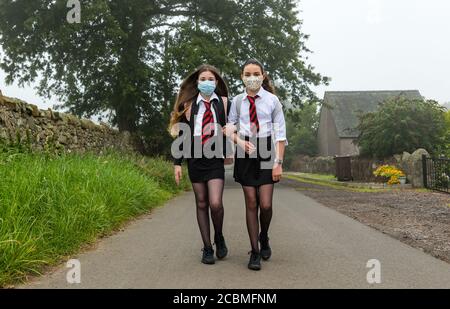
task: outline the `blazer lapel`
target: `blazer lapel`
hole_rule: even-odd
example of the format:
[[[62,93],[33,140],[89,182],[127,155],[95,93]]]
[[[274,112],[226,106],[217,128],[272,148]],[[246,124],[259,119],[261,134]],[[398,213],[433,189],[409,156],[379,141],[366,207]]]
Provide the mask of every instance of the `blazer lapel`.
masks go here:
[[[223,104],[221,99],[217,99],[219,100],[214,100],[213,103],[214,108],[217,121],[222,127],[225,123],[223,108]]]
[[[198,109],[198,104],[196,103],[196,99],[194,99],[192,103],[191,111],[191,115],[189,123],[191,131],[191,135],[193,136],[194,135],[194,131],[195,119],[198,113],[199,107]]]

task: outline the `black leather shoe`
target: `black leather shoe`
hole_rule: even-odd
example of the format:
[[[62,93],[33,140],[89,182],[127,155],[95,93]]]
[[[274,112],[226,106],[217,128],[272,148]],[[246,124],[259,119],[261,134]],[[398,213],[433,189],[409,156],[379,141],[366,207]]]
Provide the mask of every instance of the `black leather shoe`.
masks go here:
[[[218,259],[222,259],[226,257],[228,253],[228,251],[223,235],[219,235],[221,236],[215,236],[216,253],[216,255]]]
[[[248,267],[249,269],[257,271],[261,269],[261,254],[253,251],[250,252],[250,259],[248,265]]]
[[[266,234],[265,236],[261,234],[260,235],[259,240],[261,244],[261,256],[263,260],[267,260],[270,259],[272,253],[271,248],[269,244],[269,238]]]
[[[214,253],[214,251],[212,247],[205,247],[201,250],[203,251],[202,262],[202,263],[207,264],[215,264]]]

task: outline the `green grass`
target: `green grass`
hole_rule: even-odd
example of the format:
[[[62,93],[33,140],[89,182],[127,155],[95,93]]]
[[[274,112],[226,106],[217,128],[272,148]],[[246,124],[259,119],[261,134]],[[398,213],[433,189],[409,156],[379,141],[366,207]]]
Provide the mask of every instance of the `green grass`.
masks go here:
[[[306,173],[296,173],[296,175],[298,174],[298,176],[303,177],[315,179],[320,180],[333,180],[337,181],[337,179],[334,175],[326,174],[322,174]]]
[[[94,242],[98,237],[109,234],[128,220],[146,212],[156,206],[161,205],[176,194],[189,188],[188,181],[185,176],[182,185],[178,188],[174,186],[172,164],[161,159],[152,159],[136,156],[110,153],[100,157],[92,154],[79,155],[75,154],[55,156],[46,154],[5,152],[0,152],[0,287],[22,281],[30,274],[38,274],[47,266],[56,264],[64,258],[76,252],[85,245]]]
[[[392,188],[386,187],[382,189],[378,189],[370,188],[349,186],[342,183],[337,182],[337,178],[333,175],[325,174],[299,173],[291,174],[287,173],[284,177],[306,183],[316,184],[318,185],[325,186],[336,189],[353,191],[356,192],[385,192],[390,190],[395,191],[401,190],[397,188]],[[425,188],[411,188],[410,190],[417,192],[431,192],[433,191]],[[330,181],[336,181],[335,183],[331,183]]]
[[[284,176],[283,177],[301,182],[319,185],[331,188],[356,192],[384,192],[389,189],[378,189],[364,188],[352,187],[337,183],[336,184],[328,182],[323,180],[321,181],[320,179],[314,180],[303,178],[300,176],[292,175],[288,174]]]

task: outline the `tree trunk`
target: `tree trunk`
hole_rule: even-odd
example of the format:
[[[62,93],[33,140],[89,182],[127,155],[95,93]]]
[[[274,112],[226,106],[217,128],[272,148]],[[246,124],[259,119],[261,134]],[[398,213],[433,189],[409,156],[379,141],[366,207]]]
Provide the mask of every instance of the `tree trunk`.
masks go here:
[[[115,103],[116,121],[120,131],[129,131],[131,134],[137,131],[137,125],[140,116],[138,107],[136,105],[142,101],[142,92],[134,87],[140,84],[138,73],[141,65],[139,53],[143,43],[142,36],[144,29],[144,20],[141,13],[134,12],[133,20],[133,24],[124,45],[121,57],[118,65],[119,67],[117,79],[117,83],[114,96]]]

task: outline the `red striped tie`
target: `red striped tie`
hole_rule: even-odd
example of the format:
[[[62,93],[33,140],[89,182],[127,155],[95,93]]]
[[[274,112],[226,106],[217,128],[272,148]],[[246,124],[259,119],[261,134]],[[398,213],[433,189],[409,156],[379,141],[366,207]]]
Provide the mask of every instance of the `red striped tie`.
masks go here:
[[[255,100],[260,97],[257,94],[255,97],[247,96],[250,103],[249,111],[250,119],[250,129],[251,131],[254,135],[259,132],[260,128],[260,127],[257,114]]]
[[[202,129],[202,145],[204,145],[214,134],[214,122],[213,115],[211,109],[211,103],[206,101],[203,101],[206,108],[206,110],[203,116]]]

